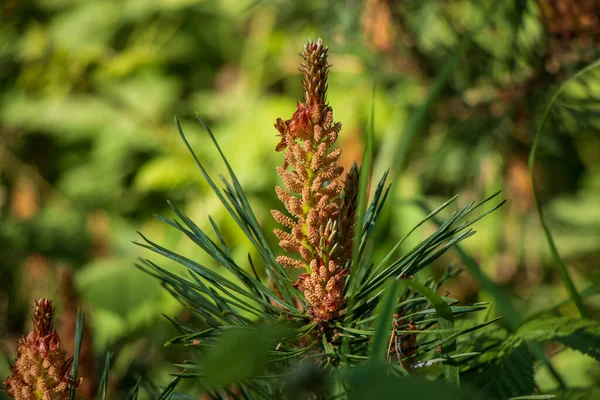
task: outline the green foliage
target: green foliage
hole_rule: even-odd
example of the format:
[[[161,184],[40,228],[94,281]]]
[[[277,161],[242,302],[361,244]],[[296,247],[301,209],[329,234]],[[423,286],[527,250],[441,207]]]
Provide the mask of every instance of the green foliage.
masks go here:
[[[424,296],[434,307],[438,316],[438,325],[442,342],[439,347],[442,356],[451,356],[455,354],[456,348],[456,335],[452,333],[454,330],[454,314],[452,309],[442,298],[429,288],[415,280],[404,280],[406,286],[410,285]],[[460,381],[458,368],[453,362],[444,363],[444,374],[447,382],[457,387],[460,387]],[[450,362],[452,359],[448,357]]]
[[[533,393],[535,388],[534,373],[534,366],[531,350],[535,349],[535,343],[556,342],[598,359],[598,343],[600,343],[600,323],[588,320],[563,317],[543,317],[524,323],[514,334],[497,343],[501,346],[493,358],[471,368],[468,372],[470,382],[477,388],[485,393],[491,399],[505,399],[510,397],[523,396]],[[487,356],[479,356],[480,360]]]
[[[334,44],[329,98],[343,124],[344,153],[362,157],[360,216],[346,318],[335,326],[344,346],[320,336],[308,351],[297,354],[283,345],[278,352],[254,356],[267,362],[263,372],[279,378],[245,383],[251,396],[266,397],[261,385],[294,388],[282,394],[316,392],[341,398],[345,388],[334,364],[363,364],[376,349],[378,361],[394,361],[394,369],[374,378],[366,367],[355,393],[368,393],[369,378],[382,384],[370,390],[400,390],[425,399],[426,383],[395,379],[405,373],[441,380],[459,370],[461,387],[471,385],[477,375],[488,376],[485,393],[522,393],[518,397],[598,398],[596,388],[570,389],[569,375],[595,375],[582,365],[565,367],[545,345],[550,341],[598,358],[597,327],[573,319],[574,303],[584,316],[597,310],[598,212],[598,70],[589,62],[600,55],[597,37],[588,32],[554,33],[537,1],[422,2],[331,2],[227,1],[221,2],[110,0],[86,2],[40,0],[36,2],[5,1],[0,8],[0,282],[2,343],[11,343],[26,327],[26,306],[34,292],[55,295],[54,266],[65,262],[74,267],[81,305],[90,309],[98,377],[107,347],[115,352],[111,372],[122,387],[112,396],[139,398],[199,398],[195,369],[232,326],[253,336],[255,325],[271,326],[290,319],[301,324],[307,317],[294,306],[298,293],[274,259],[268,211],[274,201],[275,175],[262,172],[275,166],[273,119],[290,111],[299,86],[294,66],[298,45],[308,37],[324,36]],[[188,116],[201,109],[228,155],[226,169],[237,171],[224,182],[199,178],[194,161],[171,132],[172,114]],[[205,177],[224,161],[194,125],[183,121],[190,147],[195,149]],[[509,203],[486,218],[483,231],[471,237],[475,206],[460,201],[487,198],[501,186]],[[408,357],[386,354],[391,336],[409,335],[410,322],[417,324],[418,340]],[[15,210],[22,180],[35,186],[30,194],[40,204],[32,216],[21,220]],[[386,285],[414,275],[410,280],[434,293],[453,292],[433,300],[407,283],[399,299]],[[140,253],[149,258],[141,267],[158,278],[168,292],[163,294],[154,279],[126,266]],[[136,230],[142,230],[153,255],[128,245]],[[30,261],[41,256],[48,275],[31,279]],[[161,312],[168,316],[180,334],[172,339],[159,322]],[[551,367],[555,380],[547,384],[528,372]],[[526,161],[530,149],[535,200],[531,196]],[[91,228],[99,214],[107,227],[100,236]],[[181,377],[167,378],[173,362],[181,366]],[[440,355],[435,347],[456,344],[456,351]],[[296,340],[314,337],[314,330],[296,331]],[[212,398],[246,396],[224,390]],[[457,273],[463,267],[475,278],[476,284]],[[441,385],[445,397],[459,395],[454,389]],[[156,212],[166,224],[148,220]],[[556,325],[538,315],[555,315]],[[324,369],[302,359],[326,364]],[[566,300],[560,282],[570,291]]]
[[[480,391],[485,394],[486,398],[493,399],[500,399],[504,400],[513,397],[528,395],[534,392],[534,386],[535,388],[533,363],[531,354],[526,343],[518,340],[507,340],[503,344],[495,358],[482,366],[477,374],[472,379],[471,384]]]
[[[530,321],[522,325],[516,333],[515,336],[524,340],[542,342],[557,342],[588,355],[600,361],[600,349],[597,344],[600,343],[600,324],[594,321],[578,319],[574,319],[566,317],[553,317],[551,318],[541,318]]]
[[[554,399],[559,400],[585,400],[594,399],[600,395],[600,387],[589,387],[587,388],[577,388],[569,389],[558,391],[554,393]]]
[[[241,380],[254,377],[263,373],[268,362],[271,349],[287,339],[291,332],[283,326],[275,325],[265,325],[253,329],[245,328],[231,329],[224,332],[216,341],[215,345],[206,352],[203,362],[205,378],[203,381],[207,388],[226,387]]]
[[[556,101],[563,91],[572,81],[576,81],[580,76],[600,65],[600,60],[583,69],[563,83],[556,91],[549,102],[540,122],[531,150],[529,160],[529,168],[531,176],[533,192],[539,218],[540,218],[545,236],[557,265],[558,270],[562,280],[578,310],[581,316],[585,318],[591,318],[590,312],[584,304],[574,284],[565,264],[560,256],[543,212],[542,206],[538,192],[534,171],[537,151],[539,143],[539,138],[549,114]]]
[[[389,373],[391,372],[383,365],[377,365],[373,366],[362,366],[350,369],[343,372],[343,376],[348,383],[349,400],[359,400],[372,398],[381,399],[397,399],[400,393],[402,397],[421,399],[443,399],[460,400],[477,399],[473,395],[464,391],[459,391],[456,387],[442,383],[413,378],[403,379]]]
[[[273,266],[267,272],[276,287],[286,290],[292,301],[278,295],[234,261],[218,229],[214,225],[216,242],[172,204],[174,212],[183,222],[159,218],[182,232],[227,269],[231,278],[216,273],[145,238],[140,245],[180,263],[190,269],[191,281],[170,273],[148,259],[141,268],[161,279],[165,287],[196,314],[207,328],[198,330],[176,324],[185,333],[171,340],[168,344],[194,344],[202,354],[201,361],[185,364],[178,378],[199,378],[208,392],[233,394],[228,388],[232,384],[243,393],[272,397],[284,396],[277,382],[290,374],[302,359],[313,353],[328,371],[330,382],[335,382],[337,374],[344,380],[345,370],[336,371],[340,360],[353,364],[369,359],[368,367],[353,368],[347,394],[364,398],[366,388],[361,386],[362,380],[384,379],[376,385],[378,398],[385,398],[406,385],[406,389],[418,396],[431,396],[449,389],[400,380],[396,374],[407,375],[406,360],[412,361],[413,367],[442,365],[446,381],[456,388],[460,387],[459,368],[462,364],[467,382],[490,399],[502,399],[535,396],[534,365],[531,351],[538,351],[535,342],[555,341],[595,356],[598,337],[598,325],[590,321],[561,318],[531,320],[522,325],[510,337],[494,342],[497,349],[490,358],[488,353],[457,353],[461,337],[475,332],[494,321],[460,329],[455,328],[455,319],[462,314],[481,310],[482,306],[455,306],[453,300],[437,296],[430,286],[406,277],[417,273],[451,247],[472,234],[468,227],[500,205],[469,221],[460,221],[496,195],[476,205],[470,204],[441,223],[436,231],[413,250],[395,261],[389,262],[400,242],[376,266],[364,252],[386,197],[384,190],[385,176],[380,182],[362,222],[362,239],[357,246],[363,268],[353,275],[358,280],[345,320],[334,324],[347,342],[343,345],[325,333],[319,334],[314,324],[307,324],[307,316],[295,311],[294,302],[303,302],[283,271],[278,269],[272,251],[265,241],[242,188],[210,130],[200,119],[221,155],[230,175],[231,183],[223,178],[224,190],[218,188],[194,153],[180,128],[181,134],[203,175],[237,223],[257,248],[264,264]],[[426,328],[437,322],[438,330],[424,330],[437,339],[417,342],[410,357],[385,367],[396,330],[407,329],[409,324],[396,326],[397,310]],[[300,324],[286,335],[281,334],[277,325],[283,318]],[[451,203],[452,199],[430,213],[419,225],[433,219]],[[443,358],[427,360],[427,353],[436,347],[442,352]],[[275,324],[256,327],[257,318]],[[466,398],[467,394],[456,391],[456,398]],[[293,343],[299,340],[309,343],[299,347]],[[242,350],[248,346],[253,350]]]

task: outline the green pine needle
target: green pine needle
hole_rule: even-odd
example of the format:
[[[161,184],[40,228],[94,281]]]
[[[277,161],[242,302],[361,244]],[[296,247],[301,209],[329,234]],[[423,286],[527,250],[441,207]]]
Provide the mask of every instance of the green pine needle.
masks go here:
[[[79,358],[84,332],[85,313],[78,309],[76,319],[75,345],[74,352],[74,357],[72,371],[72,377],[75,382],[79,381],[78,380]],[[70,391],[70,399],[73,400],[75,399],[76,392],[76,388],[72,387]]]

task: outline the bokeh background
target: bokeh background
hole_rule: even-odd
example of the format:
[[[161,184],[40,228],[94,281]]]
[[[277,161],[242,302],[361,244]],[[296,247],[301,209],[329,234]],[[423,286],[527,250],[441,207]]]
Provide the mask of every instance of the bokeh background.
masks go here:
[[[542,234],[533,199],[527,160],[540,117],[558,85],[600,56],[600,7],[595,0],[512,0],[508,1],[374,0],[218,0],[5,0],[0,2],[0,353],[0,377],[7,377],[18,337],[30,328],[29,308],[35,297],[52,297],[59,310],[56,326],[66,347],[72,349],[76,309],[85,309],[87,326],[80,372],[85,378],[81,392],[84,399],[93,397],[106,350],[113,352],[110,386],[115,398],[122,398],[141,376],[157,385],[169,382],[172,364],[186,358],[186,350],[161,346],[177,332],[162,314],[185,321],[194,318],[152,279],[133,266],[137,258],[151,256],[133,243],[139,230],[157,242],[208,265],[214,265],[194,244],[152,216],[172,214],[165,200],[170,199],[200,225],[210,230],[210,215],[240,260],[252,250],[202,178],[178,135],[172,116],[177,115],[198,155],[213,173],[225,172],[216,152],[194,115],[197,111],[207,120],[238,175],[265,230],[275,227],[268,210],[280,207],[274,192],[283,155],[276,153],[275,118],[290,118],[301,95],[298,56],[306,39],[321,37],[330,48],[329,100],[336,120],[344,123],[340,139],[345,167],[361,157],[373,105],[375,132],[375,180],[389,167],[392,192],[379,233],[382,250],[389,248],[424,217],[412,200],[419,199],[438,205],[456,193],[459,206],[501,190],[508,203],[476,225],[479,232],[464,245],[525,316],[567,298]],[[600,280],[600,68],[571,83],[556,103],[541,138],[535,174],[553,234],[578,288],[594,293]],[[554,358],[569,384],[584,385],[600,380],[600,370],[588,359],[565,350]],[[445,287],[463,302],[490,299],[466,273]],[[460,259],[450,252],[427,272],[433,275]],[[422,240],[433,228],[426,226],[404,243],[404,251]],[[598,317],[599,300],[590,295],[586,301]],[[569,304],[563,313],[577,313]]]

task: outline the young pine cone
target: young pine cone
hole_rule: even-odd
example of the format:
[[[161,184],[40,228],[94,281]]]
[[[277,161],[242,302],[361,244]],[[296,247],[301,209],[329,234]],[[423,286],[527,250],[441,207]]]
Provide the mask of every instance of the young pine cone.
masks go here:
[[[334,147],[342,124],[333,122],[333,110],[326,102],[327,80],[329,66],[327,62],[327,50],[320,39],[316,43],[309,40],[304,47],[302,69],[303,75],[304,101],[297,104],[297,108],[291,119],[285,121],[278,119],[275,125],[282,139],[275,150],[284,151],[284,165],[276,169],[286,187],[276,187],[276,193],[290,215],[277,210],[272,211],[274,219],[290,231],[277,229],[273,232],[280,240],[279,244],[286,252],[299,254],[300,258],[279,256],[278,261],[286,267],[303,268],[308,272],[301,276],[297,285],[305,294],[313,319],[321,321],[334,319],[345,304],[343,292],[348,271],[346,267],[351,258],[358,175],[358,169],[353,167],[342,185],[338,180],[344,168],[336,164],[342,150]]]
[[[33,320],[34,330],[19,340],[17,351],[17,359],[11,368],[12,374],[4,382],[7,394],[18,400],[68,400],[71,387],[77,387],[78,383],[73,381],[69,374],[73,358],[67,359],[65,350],[61,349],[58,335],[52,328],[52,323],[54,312],[50,299],[39,299],[35,300]]]

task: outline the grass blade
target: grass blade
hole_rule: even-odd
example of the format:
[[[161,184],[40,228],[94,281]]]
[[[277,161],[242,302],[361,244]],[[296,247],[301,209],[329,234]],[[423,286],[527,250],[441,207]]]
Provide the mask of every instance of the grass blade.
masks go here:
[[[138,400],[138,394],[140,385],[142,381],[142,377],[139,377],[134,387],[133,387],[128,395],[128,400]]]
[[[110,367],[111,356],[112,356],[110,352],[107,352],[106,355],[105,359],[105,363],[103,372],[99,388],[97,400],[105,400],[107,396],[108,382],[108,375]]]
[[[387,358],[388,344],[388,339],[390,335],[392,321],[394,314],[397,310],[397,300],[402,295],[402,287],[398,281],[390,279],[387,282],[383,297],[379,305],[378,317],[376,322],[373,342],[370,349],[369,360],[369,364],[374,364],[386,362]],[[400,365],[401,369],[405,372],[404,367]]]
[[[76,318],[76,332],[75,339],[74,358],[72,372],[72,377],[75,382],[79,381],[78,380],[78,374],[79,358],[84,332],[84,322],[85,312],[78,310]],[[70,399],[73,400],[75,399],[76,388],[71,388],[70,395]]]
[[[529,157],[529,168],[534,198],[538,215],[540,220],[545,237],[557,266],[558,271],[565,287],[576,306],[581,316],[589,319],[591,316],[590,312],[585,305],[572,280],[565,264],[560,256],[547,222],[545,218],[536,183],[534,171],[536,155],[542,130],[556,101],[568,85],[589,71],[600,65],[600,59],[599,59],[578,72],[562,84],[555,92],[547,106],[537,129]]]

